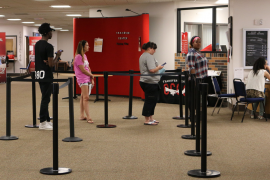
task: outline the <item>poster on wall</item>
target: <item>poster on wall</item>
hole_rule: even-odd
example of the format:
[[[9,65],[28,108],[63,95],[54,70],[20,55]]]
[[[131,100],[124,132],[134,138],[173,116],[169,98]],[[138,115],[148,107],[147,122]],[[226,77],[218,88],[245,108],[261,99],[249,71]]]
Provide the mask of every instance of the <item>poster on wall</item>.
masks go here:
[[[188,32],[182,32],[182,47],[181,51],[182,53],[187,54],[188,52]]]
[[[29,37],[29,61],[34,62],[35,60],[35,46],[36,42],[40,40],[42,37],[40,36],[38,37]]]
[[[95,38],[94,43],[94,52],[102,52],[103,40],[102,38]]]
[[[6,83],[6,33],[4,32],[0,32],[0,83]]]

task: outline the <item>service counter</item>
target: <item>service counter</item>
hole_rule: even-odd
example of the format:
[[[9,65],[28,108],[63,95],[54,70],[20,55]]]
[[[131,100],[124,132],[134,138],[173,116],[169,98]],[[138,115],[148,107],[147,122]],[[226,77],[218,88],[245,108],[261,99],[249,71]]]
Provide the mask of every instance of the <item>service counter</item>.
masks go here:
[[[265,106],[265,111],[268,117],[270,116],[270,82],[266,82],[265,85],[266,90],[265,91],[265,99],[266,97]],[[249,110],[252,110],[252,104],[249,104],[248,107]],[[259,105],[257,108],[257,112],[259,112],[259,107],[260,109]]]

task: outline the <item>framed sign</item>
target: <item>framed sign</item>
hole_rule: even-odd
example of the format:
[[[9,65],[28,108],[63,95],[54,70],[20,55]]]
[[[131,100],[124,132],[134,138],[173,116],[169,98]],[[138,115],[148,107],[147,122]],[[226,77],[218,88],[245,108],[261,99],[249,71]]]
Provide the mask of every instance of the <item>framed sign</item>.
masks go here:
[[[268,55],[270,54],[269,51],[269,41],[270,43],[269,37],[270,33],[270,29],[266,28],[261,28],[263,29],[243,29],[243,65],[244,69],[252,69],[254,63],[259,57],[263,57],[269,61]]]

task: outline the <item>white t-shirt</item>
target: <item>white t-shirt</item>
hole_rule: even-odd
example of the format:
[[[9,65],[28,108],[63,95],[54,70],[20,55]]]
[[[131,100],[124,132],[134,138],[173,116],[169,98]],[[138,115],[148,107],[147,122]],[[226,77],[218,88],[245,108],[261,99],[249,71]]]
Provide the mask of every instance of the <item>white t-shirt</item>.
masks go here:
[[[254,89],[259,91],[264,92],[265,86],[265,79],[264,74],[266,70],[262,69],[261,70],[257,70],[259,71],[257,75],[254,75],[254,71],[252,70],[250,71],[248,75],[248,79],[246,87],[247,91],[249,89]]]

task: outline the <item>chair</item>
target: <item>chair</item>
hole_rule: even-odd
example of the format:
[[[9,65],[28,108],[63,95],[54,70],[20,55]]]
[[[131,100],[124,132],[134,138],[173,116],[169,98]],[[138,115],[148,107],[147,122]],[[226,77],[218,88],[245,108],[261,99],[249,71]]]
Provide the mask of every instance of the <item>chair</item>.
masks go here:
[[[22,75],[23,71],[24,69],[25,71],[25,73],[29,73],[29,69],[31,62],[30,60],[29,63],[26,68],[20,68],[20,75]]]
[[[246,92],[245,85],[242,81],[241,79],[234,79],[233,81],[236,98],[236,102],[237,101],[232,113],[231,120],[232,120],[234,113],[235,107],[240,103],[246,104],[246,105],[243,117],[241,122],[243,122],[243,121],[246,111],[248,104],[251,103],[262,102],[264,110],[264,114],[265,112],[265,107],[263,101],[264,103],[264,98],[247,98],[246,96]],[[237,98],[241,96],[245,96],[244,97],[239,99]],[[255,111],[253,107],[254,116],[256,109]],[[266,121],[267,121],[267,117],[265,116]]]
[[[231,100],[231,104],[233,104],[232,99],[233,98],[235,98],[235,94],[221,94],[220,91],[221,91],[218,83],[217,78],[212,76],[211,78],[215,93],[216,94],[211,94],[207,96],[214,97],[218,98],[217,99],[216,103],[213,110],[212,114],[212,116],[218,103],[221,98],[222,100],[222,101],[220,105],[219,109],[217,113],[218,114],[222,105],[224,101],[224,99],[230,98]]]

